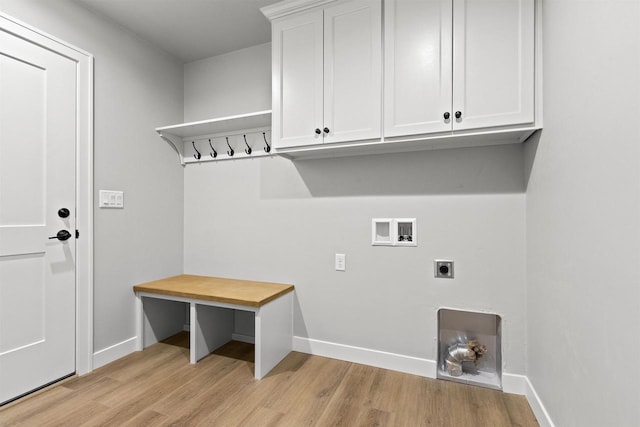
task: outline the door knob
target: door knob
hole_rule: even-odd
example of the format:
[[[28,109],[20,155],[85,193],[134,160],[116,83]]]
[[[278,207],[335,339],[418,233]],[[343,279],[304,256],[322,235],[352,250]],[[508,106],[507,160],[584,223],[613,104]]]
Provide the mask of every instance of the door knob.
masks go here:
[[[319,135],[320,133],[321,135],[321,130],[318,128],[316,128],[315,131],[315,133]]]
[[[460,119],[462,115],[462,112],[460,111],[456,111],[455,113],[455,117],[456,119]]]
[[[70,215],[70,211],[66,208],[62,208],[58,210],[58,216],[61,218],[66,218]]]
[[[445,120],[448,120],[450,118],[450,114],[449,112],[445,112],[444,115],[443,114]]]
[[[49,237],[49,239],[57,239],[61,241],[65,241],[69,239],[71,237],[71,233],[69,231],[65,230],[60,230],[56,235],[56,236]]]

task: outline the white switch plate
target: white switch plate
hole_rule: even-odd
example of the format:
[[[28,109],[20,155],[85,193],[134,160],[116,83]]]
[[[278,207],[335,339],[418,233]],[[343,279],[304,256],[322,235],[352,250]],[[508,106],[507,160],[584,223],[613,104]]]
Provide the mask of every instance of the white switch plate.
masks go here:
[[[344,254],[335,254],[335,270],[338,271],[345,271],[346,269],[346,255]]]
[[[123,191],[101,190],[99,192],[99,207],[104,208],[124,208],[123,197]]]

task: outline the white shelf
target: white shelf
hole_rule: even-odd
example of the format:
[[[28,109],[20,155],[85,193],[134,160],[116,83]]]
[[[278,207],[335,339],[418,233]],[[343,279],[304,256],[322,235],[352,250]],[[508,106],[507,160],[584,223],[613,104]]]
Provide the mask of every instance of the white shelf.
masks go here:
[[[278,155],[291,159],[303,160],[307,159],[330,158],[374,154],[412,152],[428,150],[462,148],[520,143],[524,142],[540,127],[506,127],[502,129],[496,129],[461,132],[448,132],[404,137],[382,138],[378,139],[331,144],[320,144],[312,146],[277,149]]]
[[[244,153],[245,146],[243,140],[238,141],[236,137],[244,135],[259,134],[263,132],[268,133],[270,139],[271,117],[271,110],[265,110],[256,112],[168,126],[155,128],[159,136],[172,145],[177,152],[182,166],[187,163],[268,156],[272,154],[264,151],[264,144],[260,142],[259,147],[253,140],[252,154],[248,155]],[[231,144],[237,154],[232,157],[226,154],[227,150],[222,144],[220,139],[225,137],[236,138]],[[197,142],[202,155],[201,159],[197,160],[191,156],[195,152],[191,147],[192,141]],[[219,154],[214,160],[208,153],[211,151],[207,139],[212,139],[212,143]]]
[[[251,129],[271,126],[271,110],[267,110],[257,112],[239,115],[217,118],[201,121],[186,123],[156,128],[158,134],[169,133],[182,138],[187,138],[206,135],[232,132],[244,129]]]

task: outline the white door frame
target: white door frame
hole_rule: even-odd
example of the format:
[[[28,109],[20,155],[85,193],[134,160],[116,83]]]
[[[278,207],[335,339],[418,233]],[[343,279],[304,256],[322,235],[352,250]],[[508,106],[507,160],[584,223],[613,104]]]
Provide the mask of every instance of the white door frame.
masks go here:
[[[76,62],[77,75],[76,160],[76,226],[80,234],[76,242],[76,354],[75,371],[79,376],[93,370],[93,104],[93,67],[94,57],[88,53],[5,14],[0,11],[0,31],[15,35],[66,57]]]

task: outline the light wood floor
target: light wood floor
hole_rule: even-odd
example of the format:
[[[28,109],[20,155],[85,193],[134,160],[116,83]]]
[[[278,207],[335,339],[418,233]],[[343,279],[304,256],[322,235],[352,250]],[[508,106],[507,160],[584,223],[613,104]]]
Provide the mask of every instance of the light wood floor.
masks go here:
[[[445,381],[431,379],[330,359],[293,352],[265,378],[259,381],[253,380],[253,346],[233,341],[195,365],[189,364],[187,343],[183,334],[114,362],[82,377],[76,377],[41,393],[0,408],[0,426],[195,426],[402,426],[441,426],[464,427],[538,426],[535,418],[524,397]]]

